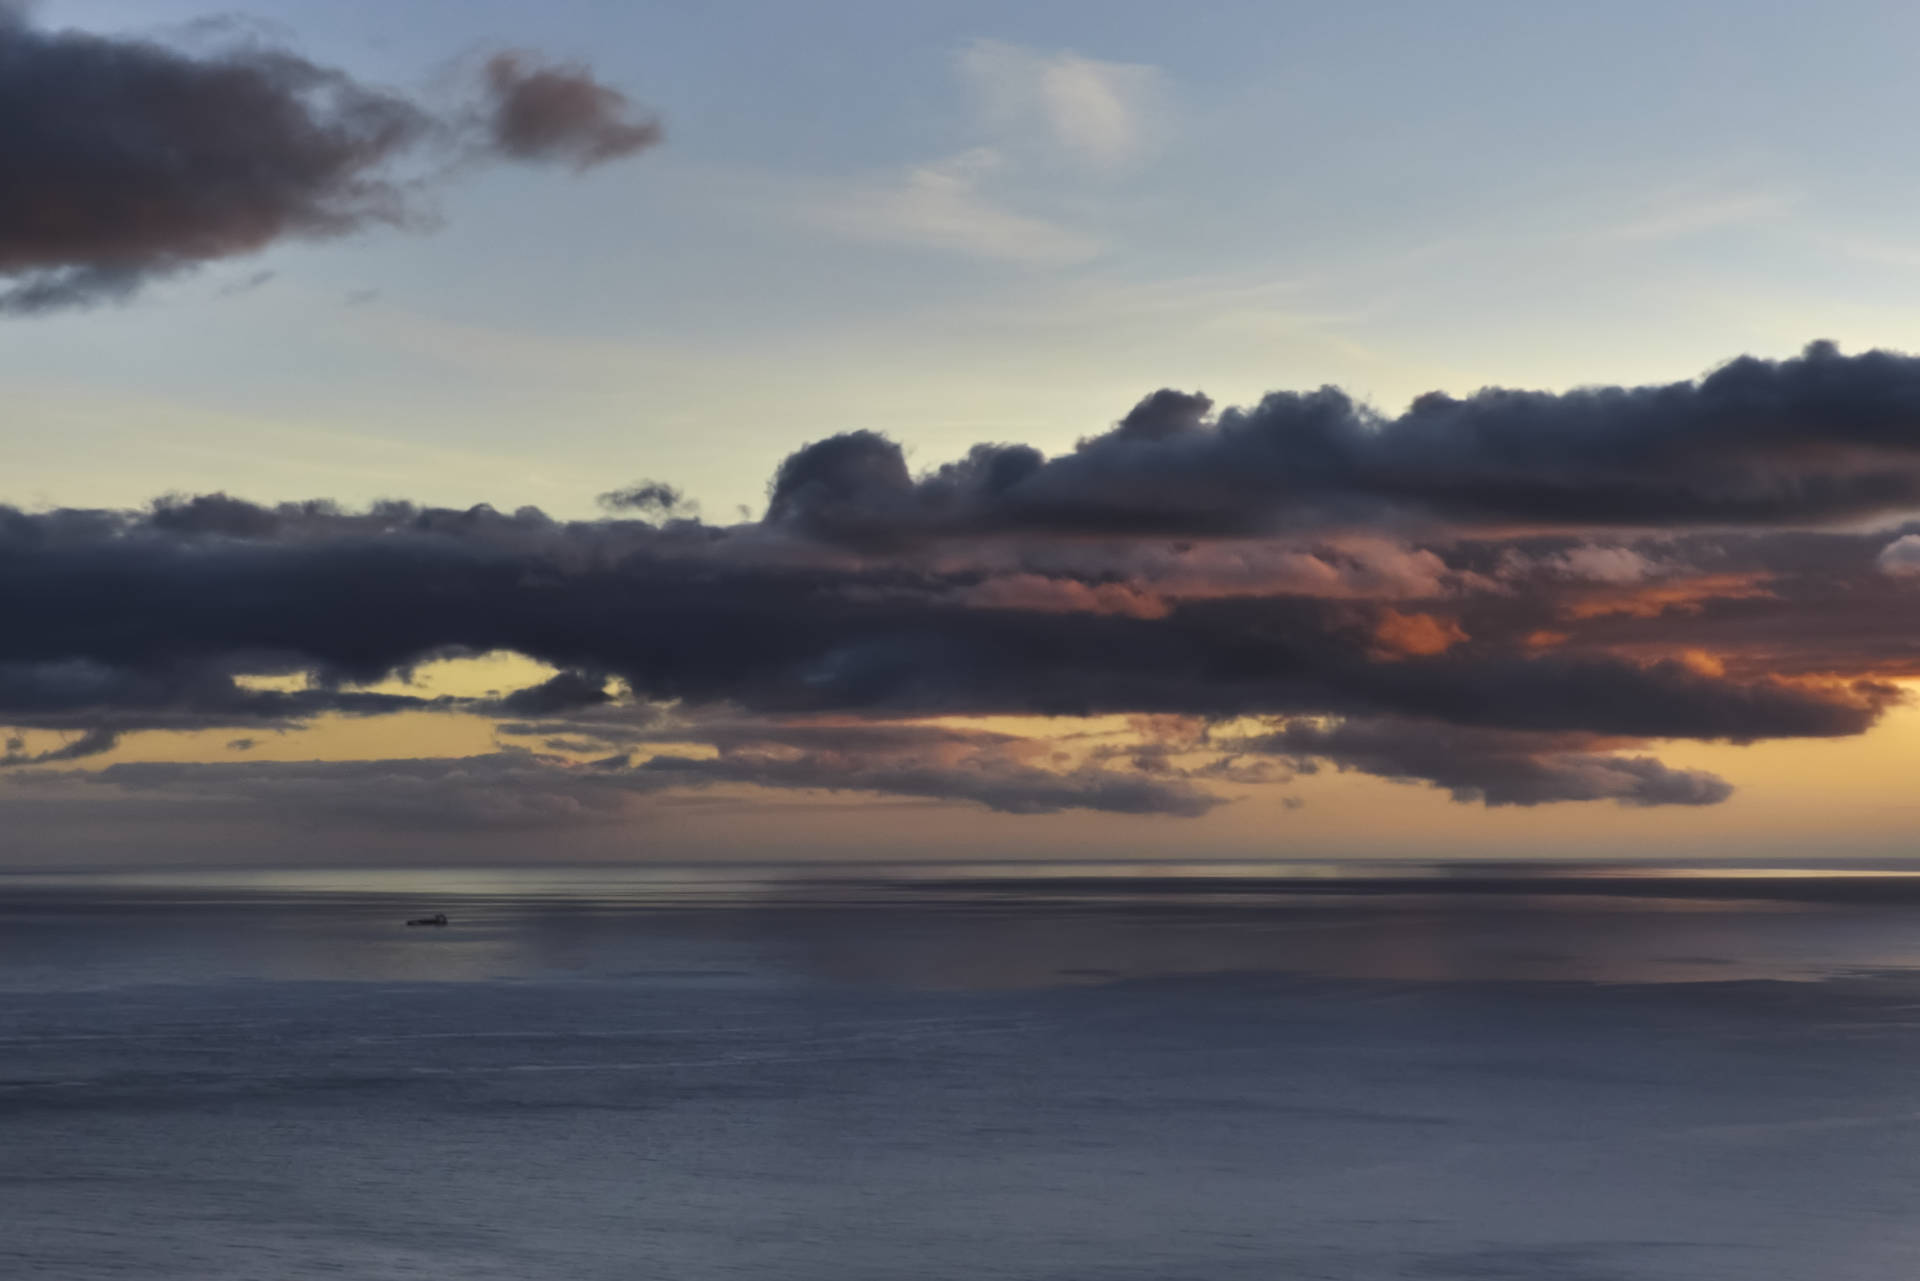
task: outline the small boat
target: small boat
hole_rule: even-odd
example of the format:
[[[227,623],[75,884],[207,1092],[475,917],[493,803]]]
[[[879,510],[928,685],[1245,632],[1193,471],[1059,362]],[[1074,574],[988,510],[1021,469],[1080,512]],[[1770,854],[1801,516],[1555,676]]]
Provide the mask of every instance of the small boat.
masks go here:
[[[410,927],[443,927],[449,924],[447,916],[443,913],[438,913],[428,916],[408,919],[405,924]]]

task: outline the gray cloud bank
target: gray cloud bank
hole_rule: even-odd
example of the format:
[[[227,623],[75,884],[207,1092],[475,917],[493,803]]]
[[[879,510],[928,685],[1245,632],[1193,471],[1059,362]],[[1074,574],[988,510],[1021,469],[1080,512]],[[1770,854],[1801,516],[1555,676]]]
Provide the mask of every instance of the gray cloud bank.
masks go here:
[[[1814,343],[1798,358],[1778,362],[1742,356],[1697,381],[1646,387],[1589,387],[1561,393],[1488,389],[1462,399],[1429,393],[1396,418],[1383,417],[1334,388],[1272,394],[1254,406],[1214,415],[1207,397],[1165,389],[1150,395],[1110,430],[1053,459],[1026,445],[980,445],[962,460],[913,478],[896,443],[871,432],[853,432],[811,444],[785,461],[773,485],[771,519],[816,539],[881,550],[932,540],[1022,533],[1203,537],[1270,535],[1339,527],[1412,531],[1467,525],[1498,528],[1655,528],[1794,524],[1876,516],[1920,506],[1920,359],[1884,351],[1846,357],[1829,343]]]
[[[1794,361],[1737,360],[1697,384],[1427,400],[1400,421],[1364,421],[1334,392],[1213,415],[1198,399],[1161,392],[1062,459],[997,445],[915,478],[886,439],[862,432],[804,446],[774,476],[765,519],[726,527],[682,517],[679,491],[652,480],[603,496],[607,519],[558,521],[534,509],[257,505],[220,494],[162,500],[144,511],[0,511],[0,726],[82,735],[65,747],[8,749],[15,779],[39,780],[146,729],[296,727],[319,715],[460,712],[494,718],[508,751],[468,761],[354,767],[251,760],[212,766],[111,765],[97,777],[131,791],[179,788],[283,808],[361,788],[340,813],[439,814],[444,824],[609,822],[643,796],[729,786],[878,793],[1031,814],[1069,809],[1192,817],[1243,788],[1332,767],[1428,785],[1490,807],[1607,799],[1627,806],[1715,805],[1731,793],[1726,781],[1659,761],[1660,740],[1750,741],[1861,734],[1901,697],[1894,681],[1920,672],[1920,582],[1906,568],[1920,526],[1858,522],[1905,503],[1920,449],[1920,361],[1886,352],[1847,357],[1819,344]],[[546,682],[484,699],[367,688],[443,656],[514,651],[558,668]],[[1136,742],[1084,744],[930,726],[927,718],[954,716],[1136,717]],[[262,687],[247,676],[306,673],[303,688]]]

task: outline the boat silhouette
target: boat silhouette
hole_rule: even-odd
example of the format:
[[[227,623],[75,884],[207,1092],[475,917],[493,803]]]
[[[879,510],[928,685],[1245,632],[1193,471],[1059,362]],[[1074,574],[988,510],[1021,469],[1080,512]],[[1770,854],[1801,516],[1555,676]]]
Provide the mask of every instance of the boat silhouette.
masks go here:
[[[443,927],[449,924],[448,919],[444,913],[438,913],[428,916],[408,919],[405,924],[410,927],[428,926]]]

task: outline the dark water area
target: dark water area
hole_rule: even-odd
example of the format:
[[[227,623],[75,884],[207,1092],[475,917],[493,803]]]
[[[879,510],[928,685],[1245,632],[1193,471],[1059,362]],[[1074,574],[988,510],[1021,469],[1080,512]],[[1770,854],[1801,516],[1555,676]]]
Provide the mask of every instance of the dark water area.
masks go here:
[[[1605,869],[1156,869],[1058,866],[1022,869],[697,869],[0,876],[0,1278],[868,1279],[921,1278],[1499,1278],[1907,1281],[1920,1260],[1920,878],[1872,874]],[[451,925],[408,929],[402,920],[437,910]]]

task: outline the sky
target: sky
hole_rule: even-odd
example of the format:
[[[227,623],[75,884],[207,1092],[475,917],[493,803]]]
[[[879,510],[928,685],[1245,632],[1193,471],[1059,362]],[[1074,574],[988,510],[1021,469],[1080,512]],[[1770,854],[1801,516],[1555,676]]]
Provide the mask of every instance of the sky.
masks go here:
[[[10,425],[0,508],[0,857],[15,865],[724,858],[1893,858],[1908,854],[1920,572],[1920,237],[1897,125],[1920,107],[1906,63],[1920,15],[1899,5],[1531,4],[685,3],[47,0],[0,13],[0,279],[0,366]]]

